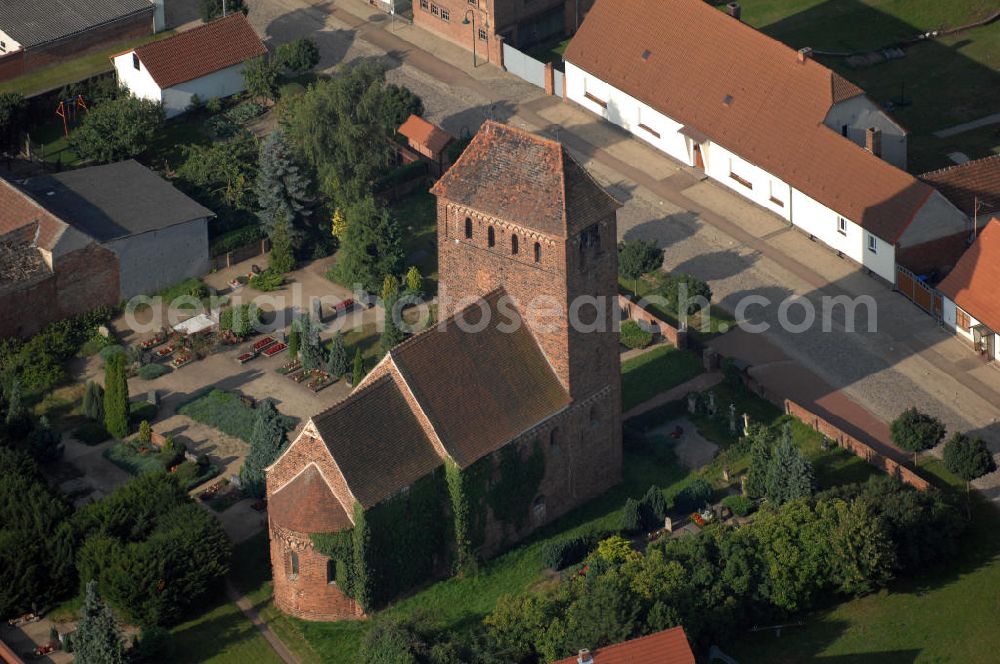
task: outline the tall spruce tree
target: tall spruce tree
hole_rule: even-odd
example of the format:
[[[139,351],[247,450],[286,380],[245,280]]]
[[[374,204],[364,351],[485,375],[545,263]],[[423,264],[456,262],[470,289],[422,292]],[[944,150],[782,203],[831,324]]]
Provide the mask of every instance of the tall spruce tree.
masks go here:
[[[129,397],[126,370],[126,359],[124,354],[119,353],[111,356],[105,364],[105,390],[104,401],[105,427],[109,433],[118,438],[123,438],[129,434]]]
[[[320,325],[312,320],[309,315],[299,317],[294,324],[299,326],[300,336],[300,344],[299,355],[303,368],[307,370],[321,369],[325,368],[326,363],[320,339]]]
[[[396,306],[397,299],[394,297],[384,302],[385,311],[384,324],[380,339],[380,353],[383,355],[387,354],[390,350],[403,341],[405,335],[396,320]]]
[[[750,450],[750,459],[746,483],[746,493],[749,498],[758,499],[765,497],[767,493],[767,477],[771,454],[771,447],[769,441],[763,436],[758,435],[753,438]]]
[[[774,450],[768,465],[766,483],[767,491],[766,496],[768,500],[780,505],[792,500],[799,498],[811,496],[814,489],[814,479],[812,467],[809,461],[805,458],[792,441],[790,429],[786,428],[783,433],[782,439]]]
[[[353,362],[352,375],[352,386],[358,386],[365,376],[364,367],[364,363],[360,347],[356,351]]]
[[[283,216],[288,225],[288,233],[294,244],[298,244],[302,235],[302,220],[310,215],[308,203],[311,184],[307,175],[295,161],[290,147],[286,141],[283,131],[277,130],[268,135],[260,147],[259,168],[255,187],[260,211],[259,216],[269,234],[273,233],[275,223]]]
[[[286,432],[283,420],[272,401],[266,400],[257,405],[256,418],[250,442],[250,449],[240,471],[240,478],[243,489],[252,496],[260,498],[266,494],[265,474],[264,469],[275,460],[285,446]]]
[[[113,615],[98,593],[96,581],[92,580],[87,583],[83,611],[83,616],[73,636],[73,644],[76,664],[125,664],[126,660],[124,643]]]
[[[283,211],[278,211],[278,217],[273,223],[270,229],[271,248],[268,257],[268,263],[269,269],[282,274],[292,271],[295,266],[295,262],[290,227]]]
[[[349,362],[343,334],[338,330],[332,339],[330,349],[327,366],[327,371],[333,376],[338,378],[343,376],[349,371]]]

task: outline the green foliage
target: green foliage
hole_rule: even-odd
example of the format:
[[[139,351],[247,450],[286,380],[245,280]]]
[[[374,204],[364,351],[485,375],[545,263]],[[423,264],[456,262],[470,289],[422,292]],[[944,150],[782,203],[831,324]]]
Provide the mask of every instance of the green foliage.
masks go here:
[[[274,462],[284,448],[287,441],[285,423],[271,400],[267,400],[260,403],[257,409],[252,435],[250,439],[250,449],[240,470],[241,487],[253,497],[262,498],[266,494],[265,474],[264,469]]]
[[[169,368],[161,364],[152,363],[140,367],[138,371],[138,376],[144,380],[154,380],[170,372]]]
[[[144,627],[135,642],[130,654],[133,660],[139,664],[156,664],[160,662],[174,661],[177,647],[174,635],[167,629],[156,626]]]
[[[262,292],[270,292],[281,288],[285,281],[285,278],[283,273],[269,267],[250,278],[248,286]]]
[[[278,62],[265,54],[248,60],[244,63],[243,76],[247,94],[252,98],[258,101],[271,101],[276,99],[277,95],[280,71],[280,66]]]
[[[944,447],[944,464],[948,470],[964,480],[970,481],[995,470],[996,466],[992,456],[983,440],[977,437],[973,438],[967,434],[956,432]]]
[[[290,357],[294,360],[298,359],[299,353],[301,346],[301,333],[298,326],[292,324],[290,328],[288,336],[288,347]]]
[[[249,443],[252,439],[256,421],[255,410],[243,402],[237,394],[216,389],[212,389],[198,394],[178,407],[178,412],[195,420],[216,428],[229,435],[243,440]],[[288,417],[283,418],[286,430],[294,428],[295,419]]]
[[[412,295],[419,296],[423,294],[423,278],[417,266],[413,265],[408,270],[405,277],[407,293]]]
[[[247,8],[244,0],[199,0],[199,14],[203,22],[209,22],[222,16],[223,6],[223,2],[225,2],[227,14],[239,11],[246,13]]]
[[[107,362],[107,361],[111,356],[120,354],[124,355],[128,352],[125,347],[119,344],[112,344],[107,346],[106,346],[99,351],[99,355],[103,361]]]
[[[182,146],[183,162],[176,168],[176,176],[172,182],[185,193],[215,212],[219,216],[212,224],[213,230],[218,231],[231,228],[256,229],[256,231],[243,230],[244,235],[229,235],[218,237],[212,242],[212,255],[219,255],[258,239],[261,232],[254,214],[256,202],[252,184],[256,181],[259,158],[259,147],[257,138],[249,132],[240,132],[229,140],[212,142],[205,146],[196,144]]]
[[[282,275],[291,271],[295,268],[295,260],[290,237],[288,224],[284,217],[284,213],[279,213],[278,217],[273,224],[270,231],[271,249],[268,258],[268,272],[277,275]]]
[[[710,501],[712,494],[712,487],[705,479],[698,478],[682,489],[676,496],[674,501],[677,508],[683,512],[692,512],[702,508]]]
[[[545,455],[540,443],[536,439],[531,446],[526,459],[517,445],[507,445],[500,450],[498,465],[499,475],[489,489],[487,500],[496,519],[505,524],[519,531],[528,515],[545,472]]]
[[[219,324],[220,329],[224,331],[230,331],[239,339],[244,339],[258,330],[262,322],[261,311],[255,303],[245,303],[226,308],[220,313]]]
[[[653,334],[643,329],[636,321],[628,320],[621,323],[620,330],[620,342],[631,349],[638,349],[647,347],[652,343]]]
[[[488,457],[475,462],[464,470],[458,467],[454,462],[448,461],[445,466],[456,547],[456,570],[461,574],[473,573],[478,567],[478,549],[485,538],[485,503],[488,479],[492,470],[492,460]]]
[[[396,274],[402,266],[403,254],[401,232],[398,222],[391,216],[389,210],[370,196],[354,201],[343,207],[347,222],[347,230],[341,240],[341,247],[337,261],[330,269],[327,277],[339,283],[350,286],[360,284],[370,292],[377,292],[387,274]]]
[[[140,423],[138,435],[138,440],[142,443],[150,443],[152,436],[152,429],[150,423],[146,420],[144,420]]]
[[[343,334],[339,329],[334,335],[331,341],[327,363],[327,371],[333,376],[339,378],[345,376],[349,370],[349,362]]]
[[[300,332],[300,360],[304,369],[308,370],[323,369],[327,366],[320,337],[321,324],[316,322],[309,316],[301,316],[292,323],[293,327],[297,327]]]
[[[261,222],[268,230],[274,243],[274,226],[283,221],[287,224],[287,233],[292,238],[301,237],[300,227],[303,219],[311,214],[309,208],[309,194],[312,184],[306,173],[296,162],[283,131],[279,129],[269,134],[261,146],[258,172],[255,188]]]
[[[70,136],[69,143],[72,150],[83,159],[99,163],[108,163],[136,157],[146,150],[163,124],[165,115],[162,106],[157,102],[127,95],[100,104],[85,114],[81,123]]]
[[[257,243],[264,237],[265,233],[264,228],[254,221],[251,223],[227,232],[213,239],[210,246],[210,252],[212,256],[219,256],[235,250],[252,243]]]
[[[399,292],[399,281],[394,274],[385,274],[380,293],[386,310],[390,310],[398,298]]]
[[[565,539],[547,542],[542,551],[541,557],[546,567],[558,571],[580,562],[586,557],[594,543],[594,536],[581,535]]]
[[[125,664],[127,660],[124,642],[113,615],[98,593],[98,584],[91,580],[86,587],[82,618],[73,635],[74,653],[74,661],[80,664]]]
[[[20,134],[24,131],[27,105],[23,96],[17,92],[0,92],[0,153],[16,147]]]
[[[671,274],[664,281],[660,293],[666,300],[668,308],[680,316],[692,315],[703,309],[706,309],[712,298],[712,291],[706,282],[692,275],[686,274]]]
[[[188,301],[191,304],[199,303],[211,294],[208,286],[198,278],[191,277],[171,285],[154,294],[169,305],[176,306],[181,305]]]
[[[781,441],[771,453],[766,476],[766,499],[779,505],[786,502],[812,495],[815,483],[812,465],[792,442],[790,430],[786,428]]]
[[[126,370],[125,356],[119,353],[113,355],[107,359],[105,367],[105,388],[104,409],[105,417],[104,421],[105,429],[112,435],[118,438],[123,438],[129,434],[129,399]]]
[[[756,427],[751,432],[750,461],[747,475],[746,488],[747,495],[752,499],[760,499],[765,497],[767,493],[767,481],[768,469],[771,459],[771,443],[768,430],[764,427]]]
[[[361,350],[359,347],[356,351],[353,362],[352,373],[352,385],[355,386],[359,385],[364,378],[365,374],[365,368]]]
[[[63,528],[71,510],[61,496],[49,487],[36,463],[24,452],[0,447],[0,523],[4,524],[0,532],[0,618],[6,618],[56,600],[70,588],[73,580],[72,553],[73,542],[72,533]]]
[[[316,66],[320,60],[319,48],[314,40],[310,38],[299,38],[289,42],[285,43],[278,46],[276,56],[279,64],[292,72],[299,73],[307,71]]]
[[[944,424],[938,419],[932,416],[921,412],[915,408],[909,408],[899,415],[891,424],[891,436],[894,444],[907,451],[920,452],[936,446],[944,438],[945,432]]]
[[[640,506],[638,501],[631,497],[626,500],[623,508],[622,517],[622,531],[629,534],[634,534],[643,530],[643,523]]]
[[[747,497],[740,495],[729,495],[721,501],[722,505],[730,510],[735,516],[745,516],[751,513],[754,507],[754,501]]]
[[[404,340],[405,334],[397,322],[397,317],[400,313],[395,297],[393,297],[383,302],[385,310],[385,316],[383,324],[383,329],[380,335],[379,344],[380,355],[384,355]]]
[[[96,580],[103,595],[131,620],[147,625],[168,624],[180,619],[190,607],[198,606],[217,589],[228,569],[231,548],[222,527],[212,515],[194,504],[176,478],[160,473],[150,473],[133,479],[99,501],[82,507],[74,517],[75,527],[84,541],[77,555],[77,566],[82,582]]]
[[[98,421],[93,421],[82,424],[73,431],[73,437],[88,445],[96,445],[108,440],[111,436],[102,423]]]
[[[626,241],[619,244],[618,249],[619,275],[624,278],[631,280],[635,283],[642,276],[660,268],[663,262],[664,250],[658,246],[658,241],[640,239],[632,241]],[[633,286],[633,292],[637,288]]]

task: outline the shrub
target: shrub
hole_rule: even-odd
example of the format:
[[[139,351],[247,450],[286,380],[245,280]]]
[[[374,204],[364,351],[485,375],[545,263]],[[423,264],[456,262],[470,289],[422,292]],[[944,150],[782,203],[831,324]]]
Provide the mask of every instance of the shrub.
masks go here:
[[[745,516],[754,510],[754,503],[750,498],[740,495],[731,495],[723,499],[721,504],[731,510],[732,513],[737,516]]]
[[[222,108],[222,103],[221,99],[217,97],[213,97],[206,102],[206,110],[210,113],[215,114],[220,112]]]
[[[687,274],[669,275],[664,282],[661,291],[662,296],[667,300],[668,307],[679,316],[695,314],[710,303],[712,298],[712,291],[706,282],[692,275]],[[686,305],[683,311],[681,309],[681,305]]]
[[[183,461],[186,448],[185,444],[174,440],[173,436],[168,436],[158,456],[162,465],[165,469],[169,469]]]
[[[221,330],[231,332],[239,339],[244,339],[258,329],[261,323],[261,312],[257,305],[252,303],[246,303],[227,308],[221,312],[219,326]]]
[[[962,433],[955,433],[945,446],[944,451],[944,463],[947,469],[964,480],[970,481],[991,472],[996,469],[996,465],[991,454],[982,439],[974,438]]]
[[[306,87],[300,83],[294,82],[295,81],[283,84],[279,88],[278,97],[283,101],[292,100],[306,93]]]
[[[220,470],[214,466],[207,463],[203,464],[185,460],[178,465],[174,473],[173,473],[181,487],[186,490],[190,490],[216,476]]]
[[[87,422],[81,425],[73,431],[73,437],[88,445],[97,445],[109,439],[110,435],[101,423],[96,420],[91,422]]]
[[[624,505],[622,515],[622,530],[626,533],[633,534],[639,532],[643,529],[643,522],[641,512],[641,508],[639,502],[632,498],[628,498]]]
[[[321,59],[318,47],[315,41],[309,38],[299,38],[278,46],[277,51],[277,59],[280,64],[293,72],[305,72],[317,65]]]
[[[654,485],[649,487],[646,493],[640,501],[641,515],[643,520],[643,524],[646,529],[651,529],[661,527],[667,512],[667,508],[666,501],[661,490],[658,486]]]
[[[152,429],[148,420],[142,420],[139,427],[138,438],[139,441],[146,444],[150,443],[152,436]]]
[[[170,372],[169,368],[162,364],[152,363],[140,367],[138,371],[138,376],[144,380],[154,380]]]
[[[263,227],[256,223],[252,223],[230,231],[215,238],[211,243],[210,248],[210,252],[212,256],[217,256],[225,254],[252,243],[259,242],[265,235]]]
[[[622,323],[620,329],[620,342],[631,349],[645,348],[651,344],[653,339],[653,334],[643,329],[636,321],[628,320]]]
[[[263,292],[270,292],[278,289],[284,284],[285,278],[283,274],[277,271],[267,268],[259,274],[253,276],[248,283],[250,287]]]
[[[103,421],[104,417],[103,403],[104,395],[103,387],[99,384],[93,381],[89,381],[86,385],[83,400],[83,413],[90,419],[96,422]]]
[[[104,347],[99,352],[101,359],[106,363],[111,356],[122,354],[123,355],[128,353],[124,346],[117,344],[113,344]]]
[[[675,499],[675,506],[680,510],[685,513],[694,511],[702,508],[710,500],[712,493],[712,488],[705,479],[697,478],[678,493]]]
[[[572,538],[548,542],[542,547],[542,559],[546,567],[558,571],[580,562],[587,556],[591,543],[589,538],[585,536],[578,536]]]

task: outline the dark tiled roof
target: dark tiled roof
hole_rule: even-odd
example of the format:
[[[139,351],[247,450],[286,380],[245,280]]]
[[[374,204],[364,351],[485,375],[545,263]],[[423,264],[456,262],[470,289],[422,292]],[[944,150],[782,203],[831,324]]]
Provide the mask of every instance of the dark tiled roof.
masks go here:
[[[730,151],[766,170],[815,200],[894,244],[932,192],[931,188],[823,125],[832,104],[860,94],[860,90],[811,58],[800,63],[797,52],[720,11],[703,0],[598,0],[565,52],[566,61],[699,132]]]
[[[329,533],[347,529],[353,525],[345,509],[333,494],[329,486],[316,466],[311,464],[295,478],[283,486],[271,496],[268,505],[268,515],[275,524],[298,533]]]
[[[979,211],[980,215],[1000,212],[1000,154],[999,154],[923,174],[919,178],[936,188],[957,207],[971,218],[975,213],[975,204],[977,197],[981,204]]]
[[[152,42],[134,49],[137,55],[159,87],[163,89],[207,75],[264,54],[267,49],[242,12],[236,12],[226,17],[163,40]]]
[[[432,471],[442,463],[415,416],[391,376],[386,375],[359,390],[343,401],[313,418],[313,422],[344,476],[350,490],[363,507],[367,508],[378,503]]]
[[[391,352],[393,361],[433,426],[446,450],[459,466],[466,467],[482,457],[498,449],[522,432],[556,413],[570,403],[568,396],[525,323],[521,322],[514,331],[503,330],[507,311],[514,308],[509,302],[501,310],[500,299],[508,297],[500,290],[484,297],[490,322],[479,330],[485,310],[476,303],[451,319],[403,343]]]
[[[213,213],[186,196],[150,170],[133,160],[31,178],[25,184],[25,188],[39,204],[80,231],[102,242],[164,228],[198,219],[213,217]]]
[[[559,143],[494,121],[486,121],[458,160],[432,188],[432,194],[496,217],[557,237],[565,237],[582,229],[617,209],[621,204],[606,192],[573,159]]]
[[[995,331],[1000,331],[1000,297],[996,294],[1000,282],[1000,219],[994,217],[985,227],[949,274],[938,286],[938,290],[969,314]]]
[[[409,139],[428,148],[433,154],[439,154],[454,138],[451,134],[418,116],[411,114],[407,120],[398,129],[399,133]]]
[[[25,48],[36,46],[108,23],[144,13],[149,13],[150,29],[152,33],[152,18],[155,7],[149,0],[1,0],[0,5],[0,29]]]
[[[688,643],[682,627],[676,627],[650,635],[634,639],[621,643],[597,649],[591,653],[595,664],[695,664],[695,659]],[[577,664],[577,655],[556,661],[552,664]]]

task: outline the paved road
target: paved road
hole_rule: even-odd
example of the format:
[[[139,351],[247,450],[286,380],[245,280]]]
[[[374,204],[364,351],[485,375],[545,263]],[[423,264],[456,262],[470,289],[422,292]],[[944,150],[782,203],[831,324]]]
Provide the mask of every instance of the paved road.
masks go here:
[[[370,21],[374,11],[360,0],[342,0],[335,4],[311,5],[299,0],[256,0],[249,16],[261,32],[277,42],[308,34],[320,41],[324,68],[360,58],[378,58],[390,66],[389,80],[407,85],[423,97],[429,118],[455,133],[474,130],[483,119],[492,117],[556,137],[567,145],[598,180],[625,202],[619,221],[621,237],[655,237],[668,249],[665,268],[693,273],[710,281],[718,303],[731,311],[744,295],[763,294],[775,303],[767,308],[755,307],[746,312],[745,321],[772,324],[764,343],[724,337],[728,349],[758,359],[764,346],[772,350],[758,370],[775,378],[792,374],[815,393],[880,440],[888,436],[884,423],[912,404],[940,416],[952,430],[972,430],[1000,450],[1000,375],[898,294],[771,215],[578,108],[545,96],[541,91],[489,65],[471,69],[467,52],[409,25],[387,32],[387,21]],[[869,295],[877,306],[877,329],[873,332],[847,332],[844,312],[835,310],[830,331],[813,328],[798,334],[778,328],[778,303],[789,297],[806,298],[820,312],[824,297]],[[976,483],[996,498],[999,473]],[[789,318],[799,321],[800,311],[792,306]]]

